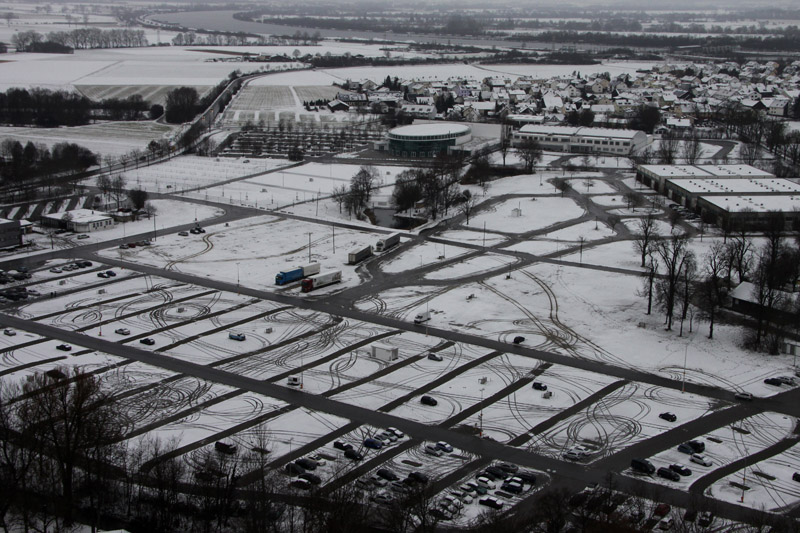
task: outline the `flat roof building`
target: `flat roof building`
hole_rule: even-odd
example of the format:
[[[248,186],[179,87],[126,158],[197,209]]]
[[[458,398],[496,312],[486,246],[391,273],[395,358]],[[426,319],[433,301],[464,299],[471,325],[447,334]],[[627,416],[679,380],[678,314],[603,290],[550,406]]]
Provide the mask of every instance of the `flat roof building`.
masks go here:
[[[539,142],[540,146],[545,150],[584,154],[600,153],[614,155],[629,155],[640,150],[648,144],[648,137],[644,132],[636,130],[562,126],[527,124],[513,134],[512,140],[513,144],[518,146],[525,140],[531,138]]]
[[[87,209],[77,209],[73,210],[45,215],[41,216],[40,223],[44,226],[61,228],[80,233],[86,233],[99,230],[106,229],[113,226],[114,222],[113,218],[108,214],[103,212]]]
[[[684,178],[670,179],[665,182],[664,193],[669,199],[691,209],[695,209],[699,196],[736,196],[740,195],[761,196],[772,196],[789,195],[800,196],[800,185],[783,178],[726,178],[713,177],[709,178]]]
[[[774,178],[773,174],[748,165],[638,165],[637,170],[637,180],[659,192],[664,193],[666,180],[685,178],[710,178],[714,177],[721,178],[743,179],[752,178]]]
[[[761,229],[767,224],[773,212],[780,212],[784,218],[786,229],[797,228],[800,223],[800,195],[749,196],[743,195],[731,195],[729,196],[699,196],[697,203],[697,208],[706,220],[711,220],[721,227],[738,225],[749,230],[756,230]]]

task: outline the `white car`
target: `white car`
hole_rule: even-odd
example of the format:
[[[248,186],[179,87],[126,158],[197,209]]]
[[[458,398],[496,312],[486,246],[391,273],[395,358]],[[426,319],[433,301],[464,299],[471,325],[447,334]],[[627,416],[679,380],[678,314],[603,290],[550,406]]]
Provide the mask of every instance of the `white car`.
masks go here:
[[[433,445],[427,445],[424,450],[426,454],[432,455],[436,457],[440,457],[444,454],[443,453],[440,449]]]
[[[390,427],[385,430],[392,433],[399,439],[405,438],[405,434],[401,431],[396,428],[392,427]]]
[[[17,332],[12,329],[5,329],[4,331],[4,335],[9,336],[15,336]]]
[[[310,460],[314,461],[319,466],[323,466],[326,464],[326,460],[323,458],[318,454],[313,454],[306,457]]]
[[[582,455],[578,452],[572,449],[568,450],[562,454],[562,458],[573,461],[579,461],[582,457]]]
[[[449,444],[448,443],[443,441],[440,441],[436,443],[436,447],[444,452],[449,453],[453,452],[453,447]]]
[[[712,466],[712,461],[705,456],[697,453],[692,454],[690,458],[691,462],[704,466],[708,467]]]
[[[480,476],[476,478],[477,483],[487,488],[488,489],[494,489],[497,485],[491,480],[487,477],[484,476]]]
[[[126,328],[119,328],[115,330],[115,333],[121,335],[130,335],[130,330]]]

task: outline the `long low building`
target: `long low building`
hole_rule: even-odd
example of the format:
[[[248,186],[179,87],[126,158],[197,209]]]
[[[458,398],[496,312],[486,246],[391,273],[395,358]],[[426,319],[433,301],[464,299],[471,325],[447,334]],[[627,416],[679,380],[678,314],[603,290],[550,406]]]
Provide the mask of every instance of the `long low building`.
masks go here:
[[[109,228],[114,225],[114,220],[108,213],[87,209],[77,209],[75,210],[43,215],[40,219],[41,226],[61,228],[78,233],[85,233]]]
[[[765,196],[731,195],[725,196],[710,195],[698,197],[696,210],[697,209],[705,220],[711,221],[721,227],[743,227],[748,230],[758,230],[765,227],[773,213],[781,212],[785,221],[785,226],[787,230],[797,225],[800,221],[800,195],[779,195]]]
[[[669,199],[690,209],[696,209],[698,199],[702,196],[736,196],[745,195],[754,197],[761,196],[800,196],[800,185],[784,178],[723,178],[713,177],[715,178],[684,178],[670,179],[665,182],[664,193]]]
[[[659,192],[664,193],[666,181],[684,178],[714,178],[737,179],[768,178],[774,178],[773,174],[749,165],[638,165],[637,170],[637,180]]]
[[[512,140],[515,145],[519,145],[527,139],[535,139],[544,150],[583,154],[593,154],[598,153],[616,155],[629,155],[643,149],[649,142],[648,136],[644,132],[635,130],[543,125],[530,124],[521,127],[518,131],[514,132]]]

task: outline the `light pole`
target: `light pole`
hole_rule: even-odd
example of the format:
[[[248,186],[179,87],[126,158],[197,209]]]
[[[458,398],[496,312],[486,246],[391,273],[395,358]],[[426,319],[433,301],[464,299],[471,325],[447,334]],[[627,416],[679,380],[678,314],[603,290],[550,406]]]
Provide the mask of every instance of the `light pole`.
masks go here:
[[[240,284],[240,272],[239,267],[240,263],[238,262],[236,262],[237,272],[237,293],[238,295]]]
[[[309,238],[309,242],[308,246],[309,254],[308,261],[310,265],[311,262],[311,238],[312,234],[310,231],[308,234]]]
[[[687,367],[688,349],[693,339],[693,337],[687,341],[685,348],[684,359],[683,372],[682,387],[681,392],[684,393],[685,391],[686,377]]]
[[[479,417],[479,437],[483,437],[482,433],[483,427],[482,428],[483,412],[483,400],[484,388],[480,388],[481,395],[481,399]]]

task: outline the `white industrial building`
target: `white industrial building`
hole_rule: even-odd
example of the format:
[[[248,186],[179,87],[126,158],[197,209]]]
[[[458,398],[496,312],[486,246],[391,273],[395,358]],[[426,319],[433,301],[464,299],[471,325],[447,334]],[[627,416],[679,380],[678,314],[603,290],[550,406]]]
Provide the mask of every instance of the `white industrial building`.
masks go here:
[[[89,209],[77,209],[75,210],[50,214],[41,216],[40,222],[42,226],[62,228],[78,233],[86,233],[99,230],[106,229],[114,225],[114,221],[110,214]]]
[[[643,149],[649,142],[648,136],[644,132],[635,130],[582,127],[539,125],[534,124],[529,124],[522,127],[513,134],[513,144],[518,145],[527,139],[535,139],[544,150],[572,153],[596,153],[624,155],[629,155]]]
[[[775,178],[773,174],[749,165],[638,165],[637,170],[637,180],[661,193],[665,193],[665,185],[668,180],[683,179],[687,178],[706,179],[716,178],[721,179],[738,179]]]

